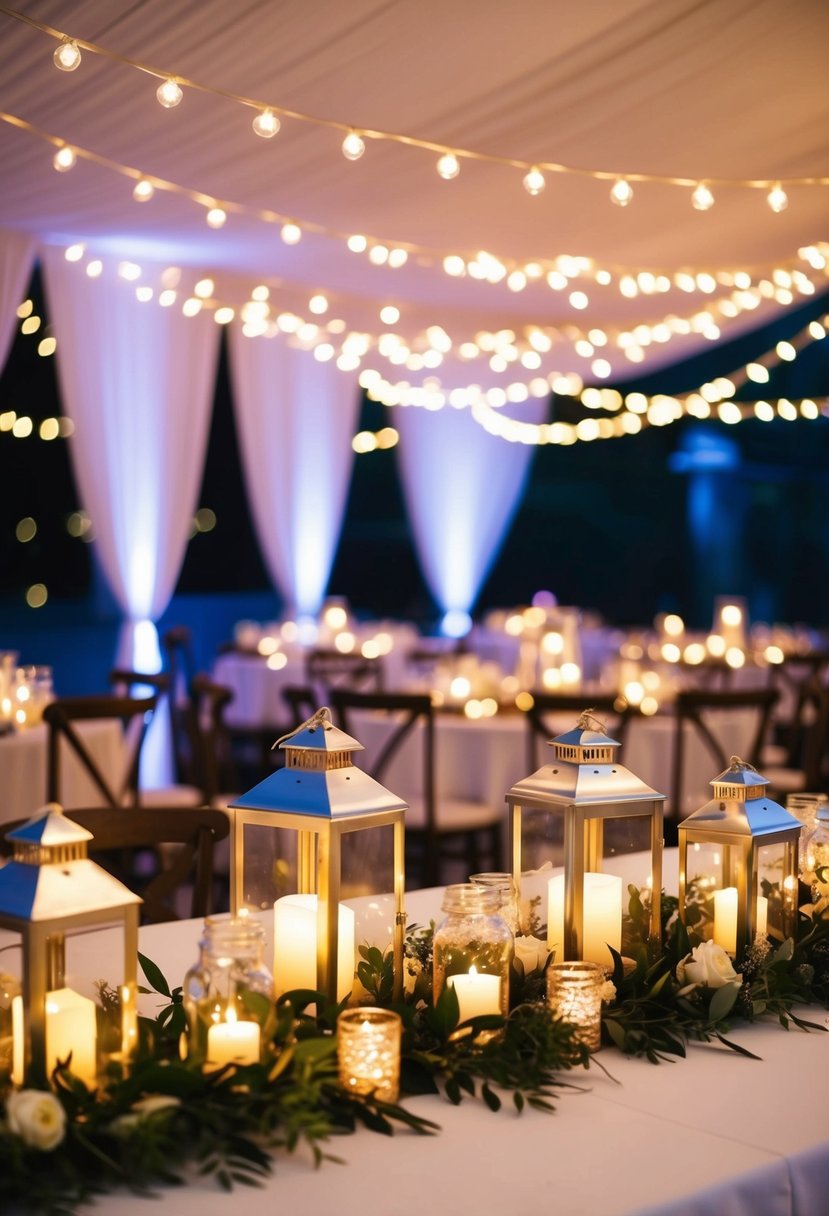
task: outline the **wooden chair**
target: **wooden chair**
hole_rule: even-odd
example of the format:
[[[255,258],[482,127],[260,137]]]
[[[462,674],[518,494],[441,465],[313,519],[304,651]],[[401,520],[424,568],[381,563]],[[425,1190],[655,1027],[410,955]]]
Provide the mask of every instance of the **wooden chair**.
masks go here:
[[[142,923],[156,923],[190,917],[199,918],[224,909],[216,905],[214,886],[214,848],[229,835],[229,818],[222,811],[204,807],[137,807],[126,810],[108,806],[66,810],[65,815],[92,833],[89,856],[143,898]],[[11,844],[0,837],[0,854],[11,855]],[[5,833],[27,821],[23,819],[4,825]]]
[[[66,743],[79,761],[99,791],[103,801],[111,807],[136,806],[139,801],[139,768],[141,751],[149,724],[157,708],[159,693],[153,692],[145,696],[110,694],[58,698],[45,707],[43,717],[48,729],[46,802],[61,802],[61,740]],[[123,729],[126,753],[123,768],[118,780],[114,781],[101,770],[78,728],[81,723],[106,719],[118,721]]]
[[[286,685],[281,691],[282,698],[289,710],[289,729],[294,730],[313,715],[320,706],[317,701],[316,693],[310,685]]]
[[[464,880],[472,873],[502,869],[502,831],[504,812],[500,806],[492,807],[479,802],[439,798],[435,788],[436,725],[434,708],[428,695],[385,692],[367,693],[337,687],[331,691],[331,702],[335,720],[347,733],[360,737],[352,726],[354,714],[360,710],[386,715],[389,733],[369,771],[381,783],[392,760],[407,743],[419,749],[422,791],[416,795],[407,790],[395,790],[409,805],[406,820],[407,873],[411,878],[411,885],[438,885],[444,882],[445,865],[451,861],[464,863]]]
[[[306,655],[306,682],[314,691],[321,704],[330,704],[332,689],[344,688],[366,692],[379,692],[383,686],[383,669],[381,660],[365,658],[361,653],[343,653],[335,649],[314,648]]]
[[[720,737],[722,715],[743,711],[752,717],[749,746],[743,749],[742,759],[758,768],[761,764],[762,752],[770,731],[773,711],[779,697],[777,690],[769,688],[739,690],[689,690],[678,693],[674,705],[674,747],[670,799],[665,818],[665,844],[676,844],[678,823],[683,816],[683,795],[686,773],[686,747],[692,733],[702,744],[711,762],[710,780],[728,767],[732,750],[724,745]]]
[[[625,740],[631,720],[638,715],[638,710],[614,694],[590,694],[578,692],[542,693],[533,693],[533,705],[524,711],[528,726],[527,740],[529,771],[534,771],[545,762],[543,746],[563,730],[574,728],[580,714],[588,708],[599,720],[605,724],[608,735],[622,745],[619,755],[623,757]],[[569,720],[569,726],[562,726],[559,721],[566,716]],[[552,715],[560,718],[558,723],[549,722]]]
[[[157,722],[160,717],[168,730],[172,748],[175,779],[173,783],[159,788],[142,789],[139,781],[139,800],[146,805],[177,805],[190,806],[204,804],[197,735],[192,719],[189,699],[186,693],[183,699],[174,695],[174,677],[168,673],[144,673],[132,670],[115,668],[109,673],[109,681],[115,692],[124,695],[141,695],[149,689],[154,689],[159,698],[154,717]]]
[[[173,626],[164,632],[161,639],[161,645],[165,660],[165,669],[171,683],[172,698],[174,702],[187,698],[192,681],[198,672],[194,656],[191,630],[186,626]]]
[[[799,656],[775,669],[775,685],[781,692],[781,703],[786,700],[790,707],[788,715],[779,724],[777,730],[778,743],[765,746],[761,768],[770,781],[772,791],[780,801],[785,794],[805,791],[823,792],[829,783],[829,655],[824,653],[805,656]]]

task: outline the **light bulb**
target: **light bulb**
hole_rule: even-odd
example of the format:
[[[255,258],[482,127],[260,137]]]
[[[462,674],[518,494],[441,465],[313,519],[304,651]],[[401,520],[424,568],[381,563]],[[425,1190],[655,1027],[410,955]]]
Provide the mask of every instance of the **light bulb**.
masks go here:
[[[623,178],[619,178],[614,184],[610,192],[610,196],[613,203],[621,207],[625,207],[632,201],[633,195],[633,189],[628,181]]]
[[[53,160],[53,165],[56,171],[61,172],[65,172],[72,169],[76,163],[76,155],[73,149],[67,145],[63,145],[55,154]]]
[[[280,235],[283,242],[288,245],[294,245],[300,242],[302,233],[300,227],[294,223],[288,222],[283,225],[280,231]]]
[[[350,131],[343,140],[342,147],[342,153],[348,160],[355,161],[359,159],[363,154],[365,150],[365,143],[359,134],[355,131]]]
[[[206,217],[207,224],[212,228],[216,229],[220,228],[225,224],[227,217],[226,212],[221,207],[217,206],[208,210]]]
[[[168,78],[161,83],[156,92],[156,96],[159,103],[165,108],[172,108],[178,105],[181,101],[183,96],[183,92],[174,78]]]
[[[714,205],[714,196],[710,189],[704,182],[699,182],[692,193],[691,199],[693,208],[699,211],[707,211]]]
[[[67,38],[59,44],[53,55],[53,61],[56,67],[60,70],[68,72],[73,71],[80,65],[81,59],[81,52],[76,42]]]
[[[279,119],[269,107],[256,115],[252,122],[252,126],[255,133],[259,136],[265,139],[269,139],[275,136],[280,130],[281,124]]]
[[[523,178],[523,186],[530,195],[535,196],[539,194],[544,190],[546,183],[544,176],[538,168],[533,166]]]
[[[779,182],[769,191],[767,197],[767,204],[774,213],[779,213],[785,210],[788,205],[788,196],[782,188]]]
[[[149,180],[141,178],[136,184],[133,190],[133,197],[135,201],[141,202],[150,200],[153,196],[155,191],[153,184]]]
[[[458,176],[460,169],[460,165],[456,156],[452,153],[446,153],[440,157],[437,163],[437,171],[440,177],[446,180],[450,180]]]

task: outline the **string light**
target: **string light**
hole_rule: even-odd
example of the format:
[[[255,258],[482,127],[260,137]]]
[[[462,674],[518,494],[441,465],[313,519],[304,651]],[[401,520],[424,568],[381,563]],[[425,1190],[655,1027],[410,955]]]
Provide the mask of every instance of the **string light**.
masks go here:
[[[691,198],[693,208],[698,211],[708,211],[714,204],[714,196],[708,185],[703,182],[698,183],[693,191]]]
[[[440,177],[446,180],[451,180],[458,176],[460,169],[460,164],[458,158],[452,153],[446,153],[440,157],[437,163],[437,171]]]
[[[634,191],[629,182],[623,178],[619,178],[614,184],[610,192],[610,196],[613,203],[623,208],[629,205],[633,198]]]
[[[292,222],[288,222],[283,224],[280,230],[280,236],[284,244],[291,246],[297,244],[301,241],[302,232],[301,228],[296,224]]]
[[[785,191],[779,182],[772,187],[767,196],[767,204],[774,213],[779,213],[785,210],[788,206],[788,197]]]
[[[365,143],[362,138],[356,131],[352,130],[344,138],[342,144],[342,153],[345,158],[351,161],[355,161],[361,158],[365,151]]]
[[[61,172],[65,172],[70,170],[76,165],[77,159],[75,151],[67,145],[58,149],[53,158],[53,165],[56,171]]]
[[[536,196],[544,190],[546,185],[546,181],[543,174],[537,166],[532,166],[523,179],[523,184],[526,191],[532,196]]]
[[[227,219],[227,213],[222,207],[214,206],[209,209],[206,214],[206,222],[211,228],[216,229],[223,227]]]
[[[178,106],[182,100],[183,96],[183,92],[176,79],[171,77],[162,81],[156,91],[156,96],[159,103],[162,107],[169,109]]]
[[[141,178],[137,182],[133,190],[133,197],[135,201],[140,202],[149,201],[154,195],[155,189],[151,181],[145,178]]]
[[[279,131],[281,127],[280,120],[270,108],[267,108],[255,116],[252,122],[252,127],[255,133],[262,138],[267,139],[273,138]]]
[[[70,72],[76,70],[81,62],[81,52],[76,42],[70,39],[64,39],[53,53],[53,62],[60,71]]]

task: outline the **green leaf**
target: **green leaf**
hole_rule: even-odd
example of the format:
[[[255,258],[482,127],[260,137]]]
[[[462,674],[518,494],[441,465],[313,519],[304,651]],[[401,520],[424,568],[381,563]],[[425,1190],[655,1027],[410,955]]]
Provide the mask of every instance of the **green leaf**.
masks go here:
[[[708,1012],[711,1022],[717,1022],[724,1020],[732,1010],[739,995],[740,989],[740,983],[730,982],[715,990],[710,1002]]]
[[[169,998],[172,996],[168,983],[160,969],[155,963],[142,953],[138,951],[138,960],[146,978],[153,990]]]
[[[502,1103],[497,1094],[492,1091],[488,1085],[484,1083],[481,1089],[481,1094],[486,1104],[491,1111],[497,1112],[501,1109]]]

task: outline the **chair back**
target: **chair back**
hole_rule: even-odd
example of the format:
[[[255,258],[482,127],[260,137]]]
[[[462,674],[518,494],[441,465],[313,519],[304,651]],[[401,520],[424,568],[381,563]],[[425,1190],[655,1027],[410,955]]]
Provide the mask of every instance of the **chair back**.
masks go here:
[[[192,682],[197,673],[197,669],[193,650],[192,631],[186,626],[181,625],[168,628],[161,637],[161,646],[165,659],[165,668],[170,680],[172,692],[173,703],[186,699]]]
[[[527,735],[528,761],[530,771],[535,771],[543,761],[543,746],[564,730],[574,727],[581,713],[589,709],[605,724],[607,733],[622,745],[618,754],[623,757],[625,740],[630,721],[638,715],[638,710],[613,694],[591,694],[579,692],[534,693],[532,705],[524,711],[528,727]],[[551,723],[552,716],[559,716],[559,722]],[[570,720],[562,726],[561,721],[565,716]]]
[[[718,715],[743,711],[752,716],[749,744],[741,758],[756,767],[761,764],[762,750],[771,727],[772,714],[779,697],[777,690],[772,688],[738,690],[688,690],[678,693],[674,705],[675,724],[673,765],[669,814],[675,825],[683,815],[683,796],[686,750],[689,736],[694,735],[703,746],[712,766],[711,778],[726,769],[730,761],[731,749],[724,744],[721,737],[722,722],[718,722]]]
[[[829,745],[829,651],[816,651],[808,654],[792,656],[779,665],[772,667],[772,684],[780,693],[778,738],[783,747],[785,755],[782,763],[786,769],[803,772],[803,790],[821,790],[825,777],[826,755]]]
[[[240,788],[230,734],[224,716],[226,708],[235,699],[233,690],[212,680],[205,673],[197,673],[190,682],[190,698],[186,710],[196,750],[198,786],[203,790],[205,800],[208,804],[222,792],[234,791]]]
[[[139,800],[139,768],[141,751],[150,722],[158,706],[159,692],[153,692],[145,696],[110,694],[57,698],[44,708],[43,718],[48,728],[47,782],[46,802],[61,802],[61,740],[65,741],[100,792],[102,798],[110,807],[135,806]],[[117,720],[123,729],[125,748],[125,758],[120,780],[114,781],[102,771],[84,740],[78,724],[97,720]]]
[[[281,694],[289,712],[290,730],[295,729],[313,715],[319,707],[317,696],[312,685],[287,685],[282,688]]]
[[[65,810],[65,815],[92,833],[89,856],[143,898],[141,917],[143,923],[159,923],[187,917],[202,918],[213,911],[214,846],[229,836],[230,822],[225,812],[205,807],[139,807],[127,809],[104,807]],[[0,842],[0,852],[10,855],[13,846],[3,838]],[[19,820],[4,826],[7,833],[27,821]]]
[[[343,688],[366,692],[379,692],[383,686],[383,670],[381,658],[365,658],[361,653],[342,653],[335,649],[316,648],[309,651],[306,657],[306,681],[314,690],[321,703],[328,703],[335,688]]]

